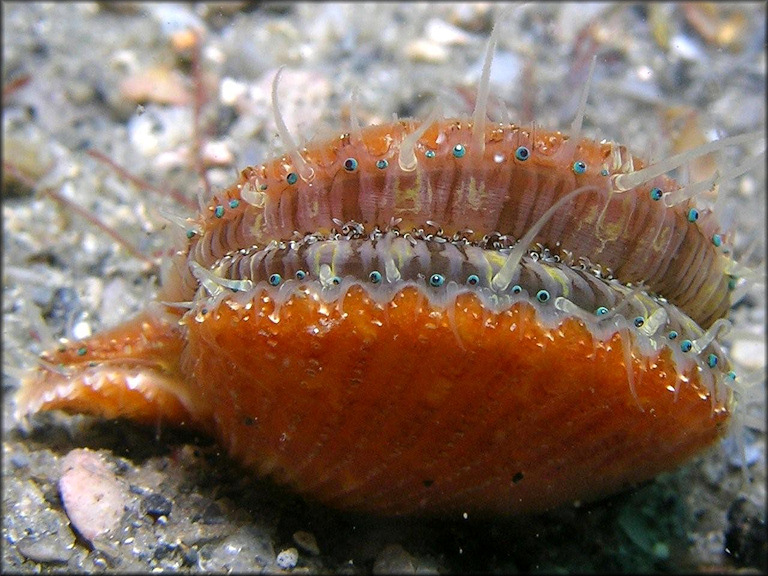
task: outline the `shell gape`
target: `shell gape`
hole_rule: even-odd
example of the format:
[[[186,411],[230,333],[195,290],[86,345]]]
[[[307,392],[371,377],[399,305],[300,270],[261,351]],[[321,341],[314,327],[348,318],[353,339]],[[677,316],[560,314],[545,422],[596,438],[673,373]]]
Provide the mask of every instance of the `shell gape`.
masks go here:
[[[583,140],[574,145],[559,132],[531,131],[511,125],[488,127],[482,155],[472,154],[469,123],[445,120],[427,127],[403,121],[387,127],[375,126],[363,130],[356,139],[345,133],[339,139],[305,149],[303,156],[312,168],[311,179],[304,180],[293,169],[289,156],[243,171],[239,182],[216,197],[201,220],[200,233],[191,234],[190,246],[178,264],[177,281],[169,283],[175,300],[189,300],[196,284],[188,263],[210,268],[237,251],[265,248],[275,242],[303,243],[308,237],[325,238],[348,236],[345,230],[396,230],[418,236],[436,232],[447,238],[457,237],[479,246],[487,237],[495,235],[515,241],[523,239],[532,228],[539,229],[529,244],[589,261],[624,284],[639,284],[678,306],[705,329],[725,315],[730,305],[727,268],[730,262],[719,242],[711,214],[691,208],[691,202],[670,207],[660,200],[679,185],[661,175],[622,193],[613,188],[614,176],[645,166],[620,146]],[[417,160],[415,166],[403,168],[398,160],[404,146],[411,146]],[[407,142],[415,130],[424,130],[418,140]],[[564,205],[548,216],[546,211],[562,200]]]

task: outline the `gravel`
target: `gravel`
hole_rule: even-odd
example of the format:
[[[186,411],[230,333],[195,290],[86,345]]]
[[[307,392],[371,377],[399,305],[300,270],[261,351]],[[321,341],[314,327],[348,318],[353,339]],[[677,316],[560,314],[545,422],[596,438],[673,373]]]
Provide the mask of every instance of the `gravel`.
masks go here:
[[[425,117],[437,98],[448,115],[470,113],[487,39],[498,6],[486,4],[183,3],[5,3],[3,9],[3,83],[28,82],[3,98],[3,155],[24,177],[3,176],[3,572],[109,571],[370,572],[727,571],[758,567],[765,544],[765,432],[751,428],[746,436],[750,484],[734,462],[739,443],[733,441],[633,492],[527,519],[387,520],[330,511],[244,473],[209,440],[186,432],[48,413],[20,423],[12,413],[19,376],[52,341],[98,331],[136,313],[153,294],[158,282],[154,269],[41,190],[49,188],[101,220],[144,254],[157,255],[168,249],[173,232],[160,210],[184,216],[189,210],[174,190],[194,201],[201,186],[193,161],[189,36],[189,26],[201,31],[207,176],[214,189],[230,183],[239,169],[279,149],[268,92],[277,67],[286,66],[280,82],[280,110],[295,137],[307,138],[349,125],[351,93],[357,90],[357,115],[362,123],[387,122],[393,115]],[[571,122],[594,47],[600,55],[586,110],[585,134],[626,143],[635,153],[659,157],[677,146],[674,128],[692,117],[704,138],[765,129],[765,3],[730,4],[711,16],[707,8],[668,4],[548,4],[530,4],[506,18],[493,66],[491,116],[512,119],[565,130]],[[752,266],[765,260],[765,172],[759,167],[723,187],[722,220],[737,230],[733,249]],[[752,287],[733,313],[734,329],[728,337],[738,353],[740,375],[765,368],[765,283]],[[71,512],[64,464],[86,454],[99,463],[76,488],[87,491],[104,482],[123,498],[110,509],[108,529]],[[765,421],[764,379],[758,378],[740,406],[748,427]],[[139,188],[88,153],[91,148],[106,155],[149,184]],[[726,167],[761,152],[764,143],[722,155]],[[153,92],[147,77],[167,90]],[[738,553],[725,553],[726,539]],[[24,181],[38,182],[35,192]]]

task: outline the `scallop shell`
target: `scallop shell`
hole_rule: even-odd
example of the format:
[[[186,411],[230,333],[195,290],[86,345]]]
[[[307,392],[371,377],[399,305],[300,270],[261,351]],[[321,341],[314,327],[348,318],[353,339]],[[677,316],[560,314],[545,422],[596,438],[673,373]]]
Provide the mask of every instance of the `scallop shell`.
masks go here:
[[[623,190],[615,177],[640,173],[645,164],[618,145],[511,125],[479,127],[468,118],[426,122],[401,122],[339,134],[242,171],[239,181],[213,198],[190,225],[187,242],[170,264],[158,300],[141,316],[117,328],[44,355],[46,365],[27,378],[18,400],[21,413],[55,409],[195,426],[211,434],[243,464],[320,501],[339,508],[385,514],[515,513],[545,510],[570,501],[596,498],[642,481],[676,466],[722,435],[732,407],[730,366],[716,339],[730,305],[730,257],[713,238],[719,231],[715,217],[688,201],[667,207],[654,192],[673,193],[682,187],[660,174]]]

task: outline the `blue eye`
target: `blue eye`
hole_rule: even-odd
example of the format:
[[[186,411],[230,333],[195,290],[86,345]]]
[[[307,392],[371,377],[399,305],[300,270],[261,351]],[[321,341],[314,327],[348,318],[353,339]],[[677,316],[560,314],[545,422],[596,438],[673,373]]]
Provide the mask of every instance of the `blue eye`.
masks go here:
[[[512,287],[512,292],[513,294],[517,294],[521,293],[522,289],[521,286],[517,284]]]
[[[378,271],[375,270],[369,273],[369,279],[372,283],[376,284],[380,283],[382,279],[382,274]]]
[[[445,280],[444,276],[443,276],[439,274],[434,274],[430,277],[429,282],[431,286],[436,287],[442,286]]]
[[[634,319],[634,325],[639,328],[640,326],[641,328],[644,324],[644,318],[640,316],[639,316]]]
[[[707,359],[708,367],[713,368],[717,365],[718,361],[718,357],[714,354],[709,354],[708,358]]]
[[[543,303],[549,301],[550,297],[550,293],[546,290],[541,290],[537,292],[536,296],[537,300],[538,300]]]
[[[687,215],[687,218],[689,222],[694,222],[698,219],[699,215],[699,212],[695,209],[691,208],[693,209],[690,209]]]
[[[607,314],[609,311],[607,307],[602,306],[597,308],[595,313],[599,316]]]
[[[689,352],[692,348],[692,341],[687,339],[681,342],[681,350],[684,352]]]
[[[286,180],[288,184],[292,185],[296,183],[298,179],[298,175],[295,173],[291,172],[286,176]]]
[[[579,174],[583,174],[585,173],[587,168],[586,164],[582,161],[576,161],[573,165],[573,169],[574,173]]]
[[[281,281],[282,279],[280,275],[276,273],[271,275],[270,276],[268,280],[269,284],[273,286],[277,286]]]
[[[519,146],[515,152],[515,156],[518,160],[523,161],[527,160],[530,156],[530,151],[527,147],[523,146]]]
[[[229,202],[229,207],[233,209],[238,207],[239,205],[239,200],[237,199],[231,199]]]
[[[425,157],[429,158],[433,158],[437,155],[436,154],[433,150],[427,150],[425,153]],[[455,156],[455,153],[454,154]]]
[[[216,218],[222,218],[224,214],[224,207],[222,206],[217,206],[214,211],[214,214]]]
[[[662,190],[659,188],[653,188],[650,192],[650,196],[652,200],[657,201],[661,199],[663,195]]]
[[[388,164],[388,161],[384,159],[383,159],[376,161],[376,167],[379,169],[383,169],[387,168]]]
[[[479,282],[479,278],[477,275],[473,274],[467,277],[467,284],[472,285],[477,285]]]
[[[668,333],[668,337],[670,340],[674,340],[678,337],[678,333],[675,331],[673,330]]]
[[[456,158],[460,158],[464,156],[466,152],[466,151],[465,147],[461,144],[457,144],[453,149],[453,154]]]
[[[295,275],[296,277],[296,279],[301,280],[305,279],[307,274],[306,273],[304,270],[298,270]]]
[[[345,170],[351,172],[357,169],[358,165],[358,163],[356,159],[352,158],[347,158],[349,159],[346,159],[343,165]]]

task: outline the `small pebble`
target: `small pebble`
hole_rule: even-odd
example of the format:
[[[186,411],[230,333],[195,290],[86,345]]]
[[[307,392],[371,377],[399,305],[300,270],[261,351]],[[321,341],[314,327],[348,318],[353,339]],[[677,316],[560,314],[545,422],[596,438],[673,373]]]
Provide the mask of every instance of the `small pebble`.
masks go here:
[[[283,550],[277,555],[276,560],[276,564],[281,568],[285,570],[291,569],[295,567],[298,561],[299,556],[297,548],[292,547],[287,549]]]
[[[425,32],[427,39],[435,43],[448,46],[449,45],[464,46],[469,44],[471,40],[471,35],[458,27],[451,24],[439,18],[435,17],[430,19],[425,26]]]
[[[482,2],[478,3],[456,3],[452,5],[448,19],[451,23],[461,28],[475,33],[484,32],[489,32],[493,24],[492,11],[492,3]]]
[[[413,557],[399,544],[390,544],[383,549],[376,558],[374,563],[373,570],[373,574],[412,574],[416,572],[416,563]]]
[[[312,555],[316,556],[320,554],[320,550],[315,536],[311,532],[303,531],[298,531],[293,534],[293,541],[302,549]]]
[[[123,98],[128,101],[135,104],[143,104],[150,102],[180,106],[189,105],[192,97],[187,87],[184,79],[178,71],[162,67],[157,67],[140,71],[124,79],[120,85],[120,91]]]
[[[180,53],[184,53],[194,48],[198,42],[200,37],[199,33],[191,29],[183,29],[171,33],[170,40],[171,45],[175,52]]]
[[[74,325],[72,329],[72,336],[78,340],[87,338],[92,335],[92,330],[90,325],[86,320],[81,320]]]
[[[247,94],[248,88],[247,84],[229,77],[225,77],[221,82],[219,92],[220,101],[227,106],[234,106],[239,99],[245,97]]]
[[[29,465],[29,459],[27,455],[21,452],[17,452],[12,455],[10,459],[11,464],[17,469],[24,468]]]
[[[227,166],[232,165],[235,161],[235,157],[227,143],[222,141],[210,141],[205,143],[202,152],[203,161],[206,166]]]
[[[129,490],[113,473],[98,453],[85,449],[74,449],[63,460],[63,474],[59,482],[59,489],[66,513],[74,528],[86,539],[90,541],[117,528],[126,506],[132,499]]]
[[[252,572],[259,566],[263,568],[275,562],[276,558],[272,545],[271,538],[265,531],[254,525],[248,525],[241,528],[222,541],[212,552],[202,568],[206,571]]]
[[[46,534],[38,537],[34,536],[27,536],[18,541],[17,546],[20,553],[28,559],[34,562],[61,563],[66,563],[72,554],[72,550],[67,548],[65,544],[57,534]]]
[[[154,551],[153,556],[156,560],[161,560],[167,557],[173,553],[176,549],[177,545],[165,542],[159,542],[156,547]]]
[[[202,513],[201,518],[202,523],[208,525],[220,524],[224,522],[224,517],[220,507],[217,503],[211,502],[204,510]]]
[[[51,330],[63,330],[66,324],[82,313],[83,306],[77,293],[74,289],[67,287],[63,287],[55,290],[44,312],[44,316],[51,326]]]
[[[183,565],[190,566],[197,566],[199,559],[199,554],[196,548],[190,547],[183,552]]]
[[[449,55],[448,49],[443,45],[431,40],[420,38],[408,43],[405,48],[405,54],[410,60],[415,62],[436,63],[440,63],[446,61]]]
[[[157,156],[161,153],[173,151],[191,141],[192,137],[192,114],[188,107],[180,106],[173,106],[161,108],[156,105],[148,105],[142,115],[133,115],[128,122],[128,136],[132,145],[144,156],[148,158]]]
[[[141,507],[142,512],[152,517],[156,520],[162,516],[167,516],[171,513],[172,507],[172,502],[160,494],[156,493],[151,493],[142,500]]]

